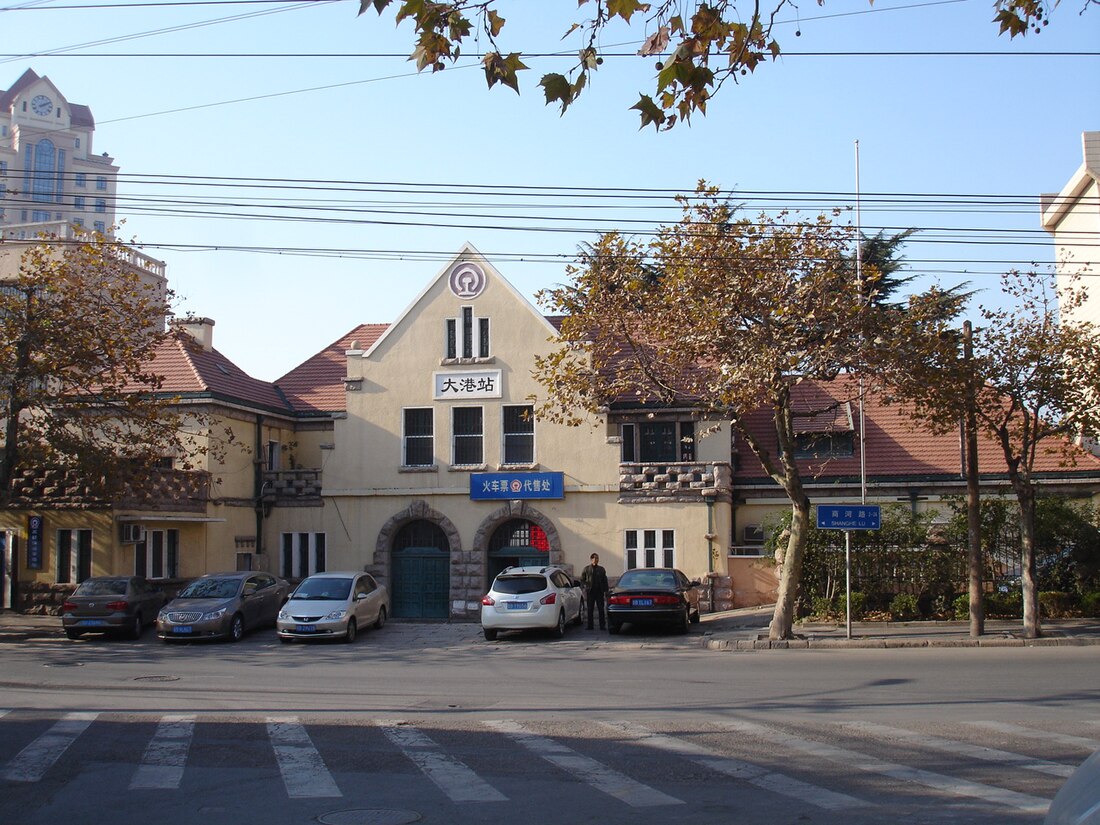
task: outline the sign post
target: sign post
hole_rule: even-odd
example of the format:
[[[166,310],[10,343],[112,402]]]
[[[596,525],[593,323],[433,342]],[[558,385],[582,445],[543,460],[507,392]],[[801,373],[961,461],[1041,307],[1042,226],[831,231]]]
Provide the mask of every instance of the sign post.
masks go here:
[[[818,505],[817,510],[817,528],[822,529],[844,530],[845,536],[846,588],[846,638],[851,639],[851,558],[850,539],[852,530],[879,530],[881,525],[881,511],[878,505],[858,504],[860,505],[842,504],[840,505]]]

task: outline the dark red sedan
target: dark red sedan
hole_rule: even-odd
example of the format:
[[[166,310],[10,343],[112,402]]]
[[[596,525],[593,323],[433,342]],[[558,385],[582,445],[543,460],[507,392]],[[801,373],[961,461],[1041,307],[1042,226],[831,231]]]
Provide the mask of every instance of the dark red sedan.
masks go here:
[[[675,568],[637,568],[624,573],[609,594],[607,607],[609,633],[618,633],[624,623],[666,624],[675,627],[679,632],[686,633],[690,624],[699,622],[700,581],[689,580],[685,574]]]

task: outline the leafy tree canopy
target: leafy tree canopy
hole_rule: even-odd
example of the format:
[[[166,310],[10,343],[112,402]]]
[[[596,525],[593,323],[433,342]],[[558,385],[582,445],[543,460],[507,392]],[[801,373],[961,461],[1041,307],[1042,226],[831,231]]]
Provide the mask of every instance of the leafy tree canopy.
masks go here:
[[[645,37],[637,56],[657,58],[655,92],[641,95],[632,108],[639,112],[642,125],[665,129],[690,120],[692,113],[705,114],[710,99],[729,81],[735,82],[781,54],[781,46],[773,36],[778,14],[787,8],[798,9],[792,0],[748,3],[729,0],[685,2],[678,0],[576,0],[587,16],[572,23],[562,38],[576,35],[580,41],[575,64],[568,73],[546,73],[539,82],[548,105],[558,105],[563,114],[583,91],[602,62],[601,33],[615,22],[640,28]],[[488,86],[503,85],[520,92],[519,72],[528,69],[518,51],[507,52],[499,42],[507,20],[498,12],[499,0],[403,0],[396,4],[396,22],[410,21],[414,25],[415,47],[410,57],[420,70],[439,71],[459,59],[466,41],[483,39],[489,46],[483,50],[481,60]],[[993,0],[994,21],[1001,32],[1013,37],[1041,31],[1056,0]],[[373,7],[381,16],[395,0],[360,0],[359,15]],[[526,4],[524,11],[535,15],[548,0]],[[1081,0],[1086,7],[1100,0]]]
[[[5,426],[0,461],[0,500],[8,496],[16,469],[62,467],[98,487],[97,494],[109,494],[131,479],[133,469],[152,466],[161,457],[195,455],[203,451],[186,432],[202,425],[201,415],[185,418],[171,407],[171,400],[159,392],[163,380],[155,370],[155,353],[171,333],[164,329],[171,293],[130,263],[122,245],[97,233],[75,242],[46,239],[22,253],[18,274],[0,283],[0,418]]]

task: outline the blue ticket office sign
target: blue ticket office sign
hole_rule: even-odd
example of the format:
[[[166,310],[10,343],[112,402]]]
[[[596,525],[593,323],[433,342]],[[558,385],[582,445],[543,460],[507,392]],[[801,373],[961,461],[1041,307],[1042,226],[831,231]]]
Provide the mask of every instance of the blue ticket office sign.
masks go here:
[[[475,500],[557,499],[564,499],[564,480],[562,472],[518,472],[514,473],[470,473],[470,499]]]
[[[26,563],[28,568],[38,570],[43,569],[44,518],[38,515],[33,515],[28,518],[28,532],[26,556]]]
[[[881,513],[879,505],[861,505],[844,504],[840,505],[818,505],[817,510],[817,528],[823,529],[851,531],[858,530],[878,530],[881,526]]]

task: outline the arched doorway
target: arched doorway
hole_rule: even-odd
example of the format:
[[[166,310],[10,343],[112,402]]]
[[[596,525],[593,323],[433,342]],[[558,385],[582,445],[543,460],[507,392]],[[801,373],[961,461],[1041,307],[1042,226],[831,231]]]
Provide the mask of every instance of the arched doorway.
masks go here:
[[[449,544],[442,528],[430,521],[416,520],[403,525],[394,536],[392,548],[392,609],[395,617],[445,619],[449,617]]]
[[[544,529],[535,522],[520,518],[515,518],[504,522],[495,529],[490,537],[487,549],[488,562],[487,569],[488,582],[491,583],[497,574],[507,567],[514,566],[543,566],[550,563],[549,540]]]

